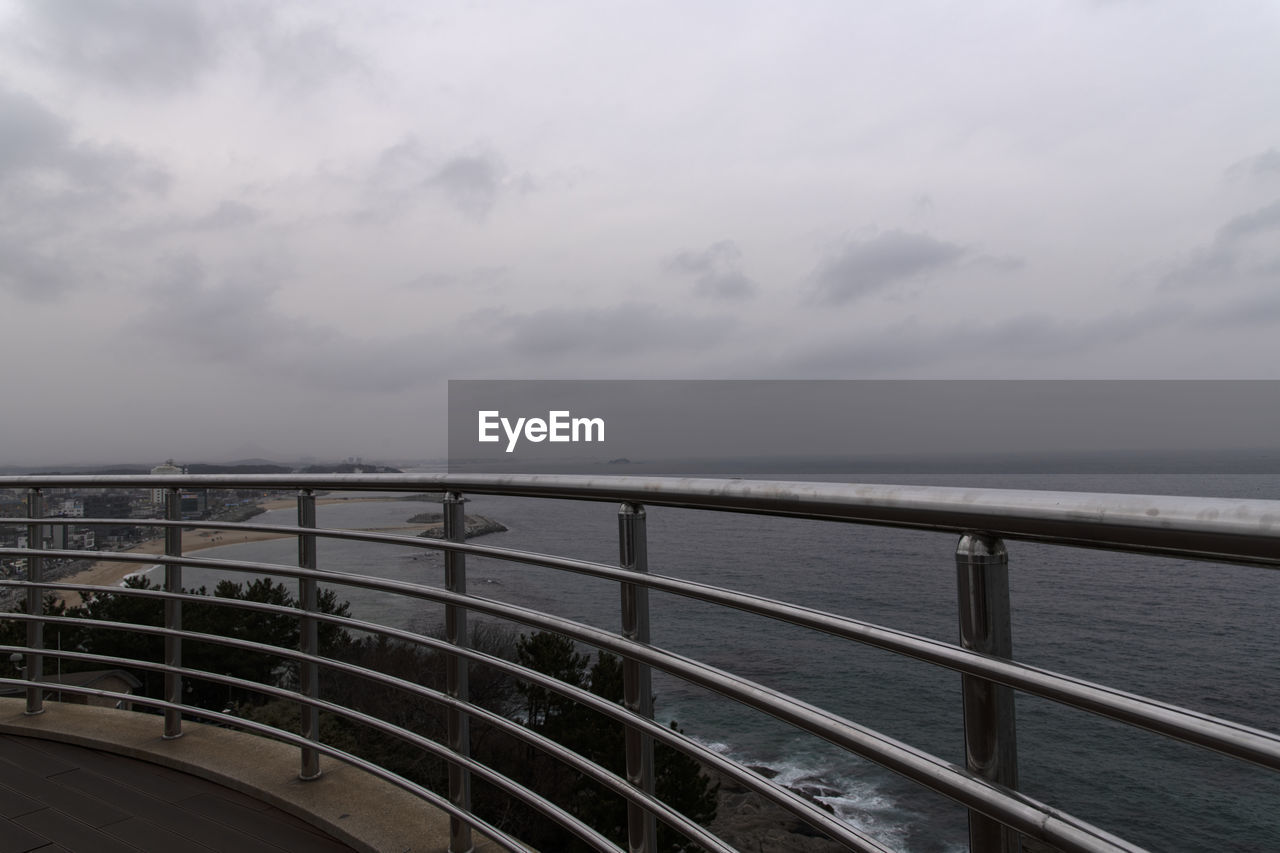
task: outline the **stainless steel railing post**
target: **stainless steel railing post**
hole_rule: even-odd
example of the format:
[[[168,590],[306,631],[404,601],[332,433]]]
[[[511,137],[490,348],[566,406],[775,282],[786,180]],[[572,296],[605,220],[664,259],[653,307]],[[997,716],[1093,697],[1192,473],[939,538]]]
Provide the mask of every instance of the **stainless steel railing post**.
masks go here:
[[[312,615],[318,607],[317,581],[313,578],[299,578],[299,606],[302,611],[300,622],[299,648],[305,654],[315,656],[318,652],[318,622]],[[316,525],[316,509],[314,492],[310,489],[300,489],[297,498],[298,527],[313,529]],[[318,666],[313,662],[300,662],[299,667],[299,693],[310,698],[318,698]],[[300,728],[302,737],[312,742],[319,742],[318,710],[314,705],[303,703],[300,707]],[[298,564],[300,568],[313,570],[317,568],[316,536],[312,534],[298,534]],[[310,780],[318,778],[321,774],[318,751],[314,748],[302,747],[299,779]]]
[[[620,567],[640,573],[647,573],[646,513],[642,504],[624,502],[619,509],[619,533]],[[626,770],[628,783],[650,794],[655,793],[654,744],[651,736],[628,726],[625,733]],[[646,644],[650,642],[649,589],[625,582],[621,587],[622,633],[627,639]],[[654,714],[650,667],[632,659],[623,658],[624,706],[634,713],[652,720]],[[628,802],[628,848],[631,853],[656,853],[656,820],[653,813],[633,802]]]
[[[164,663],[175,670],[182,667],[182,638],[170,633],[164,640]],[[181,704],[183,700],[183,679],[178,672],[171,670],[165,673],[165,700],[171,703]],[[182,610],[180,600],[166,599],[164,603],[164,623],[166,628],[175,631],[182,631]],[[180,488],[172,487],[165,492],[165,518],[170,521],[182,521]],[[175,708],[165,709],[163,738],[172,740],[181,736],[181,712]],[[178,557],[182,555],[182,530],[180,526],[165,527],[165,552],[167,556]],[[182,593],[182,566],[175,564],[165,564],[165,590],[170,593]]]
[[[967,533],[960,537],[956,552],[959,601],[960,644],[965,649],[1008,659],[1012,657],[1012,648],[1007,550],[1001,539],[978,533]],[[1014,694],[1012,688],[969,675],[963,675],[962,688],[966,768],[975,774],[1011,789],[1017,788],[1017,766]],[[995,820],[971,809],[969,813],[969,843],[971,853],[1021,853],[1020,834]]]
[[[444,537],[451,542],[465,542],[465,500],[460,492],[445,493],[443,504]],[[447,712],[447,735],[450,748],[459,755],[470,756],[469,716],[451,707]],[[449,797],[452,803],[467,812],[471,811],[471,782],[469,770],[450,763],[448,774]],[[459,656],[450,656],[446,667],[446,688],[449,695],[463,701],[469,700],[468,669],[467,662]],[[447,605],[445,615],[446,641],[464,649],[468,643],[467,610],[455,605]],[[466,566],[464,553],[445,552],[445,586],[450,592],[466,595]],[[451,815],[450,820],[450,853],[464,853],[473,849],[470,825]]]
[[[34,620],[27,623],[27,643],[26,678],[31,684],[26,691],[26,715],[36,715],[43,712],[43,687],[39,686],[43,679],[43,655],[39,653],[44,647],[44,625],[42,621]],[[27,493],[27,517],[34,519],[43,516],[42,494],[40,488],[30,488]],[[43,589],[36,585],[27,589],[27,613],[43,615]],[[43,568],[41,557],[32,552],[27,558],[27,578],[30,583],[37,584],[42,580]],[[43,548],[43,533],[41,524],[33,523],[27,526],[27,549],[38,550]]]

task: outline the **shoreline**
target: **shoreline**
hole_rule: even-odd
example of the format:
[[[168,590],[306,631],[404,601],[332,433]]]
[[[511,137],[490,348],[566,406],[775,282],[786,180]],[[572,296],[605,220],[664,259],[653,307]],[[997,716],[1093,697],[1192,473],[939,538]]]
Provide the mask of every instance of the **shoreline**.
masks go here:
[[[214,548],[245,543],[285,538],[294,538],[294,534],[260,531],[182,530],[182,550],[185,557]],[[56,582],[101,586],[120,586],[128,576],[147,571],[151,565],[143,562],[101,559],[79,572],[61,578]],[[164,555],[164,536],[147,540],[129,551],[118,553]],[[55,591],[56,597],[68,606],[75,606],[83,602],[81,594],[74,591]],[[404,526],[370,528],[365,532],[378,532],[395,533],[421,530],[422,524]]]
[[[283,538],[289,535],[262,531],[182,530],[182,550],[184,555],[191,555],[211,548],[254,541]],[[103,559],[95,562],[87,568],[60,579],[59,582],[99,586],[120,586],[129,575],[141,573],[150,568],[147,563]],[[129,551],[120,553],[163,555],[165,546],[164,536],[160,536],[143,542]],[[69,607],[82,603],[82,595],[73,591],[59,591],[54,594]]]

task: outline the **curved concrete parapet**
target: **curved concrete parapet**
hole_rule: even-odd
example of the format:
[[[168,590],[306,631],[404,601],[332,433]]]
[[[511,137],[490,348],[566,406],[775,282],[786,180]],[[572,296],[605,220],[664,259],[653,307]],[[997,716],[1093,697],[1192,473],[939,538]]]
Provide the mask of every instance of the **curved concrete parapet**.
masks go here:
[[[41,714],[28,716],[22,699],[0,699],[0,733],[67,743],[150,762],[217,783],[278,808],[359,851],[447,851],[449,835],[449,816],[405,790],[347,764],[331,759],[323,760],[321,777],[310,781],[298,780],[298,748],[250,734],[184,720],[182,737],[169,740],[162,738],[163,718],[156,715],[47,701]],[[500,851],[498,844],[475,834],[475,851]]]

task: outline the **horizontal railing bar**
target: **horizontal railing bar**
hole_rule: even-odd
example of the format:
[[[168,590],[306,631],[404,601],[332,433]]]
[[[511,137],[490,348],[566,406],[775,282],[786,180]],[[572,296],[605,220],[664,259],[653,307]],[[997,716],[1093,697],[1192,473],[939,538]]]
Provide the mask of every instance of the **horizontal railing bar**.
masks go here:
[[[295,746],[313,748],[328,756],[350,764],[382,780],[400,787],[440,809],[461,819],[510,850],[537,853],[532,848],[470,812],[459,809],[444,797],[380,766],[338,748],[308,740],[299,735],[264,724],[227,714],[133,694],[123,693],[76,685],[64,685],[41,682],[43,688],[72,694],[127,701],[133,704],[160,710],[175,710],[190,716],[211,721]],[[0,684],[29,687],[30,681],[0,677]]]
[[[498,669],[557,692],[629,726],[638,727],[676,749],[692,755],[722,773],[736,779],[852,849],[872,853],[885,853],[886,848],[851,825],[832,817],[801,796],[708,749],[614,703],[523,666],[473,650],[458,648],[440,640],[332,614],[313,613],[316,619],[345,627],[373,631],[426,645],[448,654],[456,654]],[[41,619],[47,624],[68,624],[100,630],[128,630],[160,636],[179,636],[287,659],[316,663],[333,668],[347,666],[328,658],[309,656],[297,650],[232,638],[103,620],[50,616],[39,617],[26,614],[7,614],[18,621]],[[191,603],[209,602],[258,612],[293,616],[299,611],[295,608],[236,599],[169,593],[162,590],[129,590],[121,591],[131,595],[159,599],[177,599]],[[183,671],[213,681],[224,681],[226,676],[196,670]],[[95,656],[107,661],[133,664],[133,659]],[[259,692],[256,682],[240,681],[245,688]],[[144,663],[139,668],[160,669],[164,665]],[[443,696],[436,700],[448,704],[456,703],[451,697]],[[86,653],[49,652],[54,657]],[[368,677],[377,677],[370,671],[361,671]]]
[[[155,518],[136,519],[60,517],[25,518],[8,517],[0,518],[0,525],[39,524],[47,526],[69,525],[78,526],[118,526],[125,522],[130,527],[159,528],[178,528],[194,530],[224,530],[278,533],[282,534],[309,533],[313,530],[320,531],[326,528],[300,528],[292,525],[268,524],[250,521],[243,522],[208,520],[174,520]],[[355,533],[377,535],[374,531],[353,530],[341,528],[327,528],[329,534],[333,536]],[[221,547],[239,542],[201,544],[202,548]],[[400,538],[422,538],[425,542],[427,537],[406,537],[401,534]]]
[[[1025,796],[990,783],[953,764],[826,711],[749,680],[656,647],[637,644],[582,624],[481,599],[468,604],[472,609],[569,636],[619,655],[636,659],[752,707],[905,776],[968,807],[983,812],[1029,836],[1043,840],[1068,851],[1136,851],[1140,848]]]
[[[744,765],[646,717],[635,714],[623,705],[519,664],[472,649],[455,647],[441,640],[364,621],[325,614],[316,617],[346,627],[381,634],[426,646],[447,654],[458,654],[476,663],[494,668],[566,697],[622,724],[643,730],[647,734],[752,790],[801,819],[817,830],[855,850],[888,851],[880,843],[852,825],[840,820],[802,796],[762,776]]]
[[[479,719],[517,739],[540,750],[609,789],[614,793],[650,811],[670,826],[710,850],[722,853],[736,853],[735,849],[684,815],[662,801],[631,785],[625,780],[551,739],[485,708],[418,684],[328,658],[300,655],[299,660],[312,660],[330,669],[375,681],[380,684],[396,688],[468,714],[472,720]],[[877,846],[876,851],[885,849]]]
[[[1032,694],[1273,769],[1280,769],[1280,736],[1234,722],[1015,661],[983,655],[947,643],[845,617],[748,594],[658,574],[637,575],[618,568],[594,562],[481,545],[387,534],[315,528],[316,534],[441,550],[455,550],[483,557],[569,571],[698,599],[806,627],[1010,686]],[[296,567],[206,559],[204,567],[266,572],[299,577],[309,576]],[[163,558],[159,555],[130,555],[120,552],[102,552],[114,555],[110,559],[160,564],[170,560],[200,567],[201,557]],[[351,585],[391,592],[405,593],[404,582],[367,583],[351,581]],[[360,576],[320,571],[315,577],[339,584]],[[41,550],[43,556],[79,555],[99,553]],[[0,581],[0,586],[23,586],[23,581]],[[271,526],[292,533],[303,529]],[[0,557],[17,550],[0,548]],[[41,588],[58,588],[42,581]]]
[[[355,474],[351,475],[135,475],[0,476],[0,488],[154,488],[171,487],[282,490],[295,488],[411,492],[452,490],[467,493],[621,502],[833,520],[961,533],[979,529],[1007,539],[1025,539],[1056,544],[1246,563],[1272,567],[1280,566],[1280,508],[1275,501],[944,487],[656,477],[541,475]]]
[[[34,477],[0,477],[0,488],[167,487],[360,489],[379,492],[464,490],[469,493],[609,501],[815,519],[958,533],[979,531],[1009,539],[1280,568],[1280,502],[978,489],[655,478],[492,475],[185,475],[122,477]],[[401,594],[469,609],[569,636],[648,664],[747,704],[879,763],[1029,835],[1072,850],[1131,849],[1124,842],[1022,795],[988,784],[928,754],[748,680],[655,647],[632,643],[585,625],[518,606],[417,585],[333,572],[302,573],[296,567],[145,555],[1,548],[0,555],[80,558],[271,573]],[[660,590],[807,627],[1013,686],[1031,693],[1277,769],[1280,737],[1163,703],[1009,661],[978,655],[948,644],[782,602],[658,575],[620,577],[617,567],[509,550],[357,531],[329,531],[333,537],[465,553],[576,572]],[[125,519],[0,519],[0,524],[121,524],[271,532],[297,536],[298,528],[243,523]],[[99,588],[36,582],[3,582],[28,589]],[[223,638],[184,634],[210,643]],[[60,620],[38,615],[27,618],[50,623]]]
[[[186,530],[223,530],[274,533],[282,536],[305,535],[323,535],[331,538],[360,540],[378,542],[385,538],[388,544],[414,545],[414,540],[424,543],[441,541],[429,538],[341,528],[303,528],[292,525],[268,524],[249,521],[241,522],[206,520],[173,520],[153,518],[134,519],[41,517],[43,518],[0,518],[0,525],[37,524],[48,526],[68,525],[79,526],[116,526],[127,520],[130,527],[159,528],[180,528]],[[237,544],[236,542],[201,543],[199,550]],[[420,543],[418,547],[431,547]],[[128,552],[108,552],[103,554]]]
[[[856,850],[885,850],[876,841],[850,825],[832,817],[801,796],[759,775],[742,765],[643,717],[634,716],[622,706],[599,698],[594,694],[508,661],[469,649],[460,649],[437,639],[361,620],[314,612],[313,618],[343,627],[385,635],[428,646],[448,654],[458,654],[479,663],[499,669],[568,697],[624,724],[645,729],[648,734],[689,755],[767,798],[831,837]],[[195,604],[210,603],[270,614],[297,616],[296,608],[238,599],[170,593],[160,590],[56,584],[52,588],[111,594],[116,593],[159,600],[176,599]],[[26,614],[6,614],[17,620],[42,619],[47,623],[60,621],[103,630],[127,630],[136,627],[131,623],[116,623],[103,620],[74,620],[69,617],[37,617]],[[298,652],[274,646],[265,646],[254,650],[284,658],[307,659]],[[166,630],[157,626],[142,630],[159,635]],[[222,639],[212,635],[200,635],[201,639],[216,643]],[[317,658],[323,665],[333,665],[329,659]],[[228,645],[242,645],[248,641],[236,641]],[[132,659],[112,659],[129,664]]]
[[[330,669],[370,680],[467,713],[548,754],[627,799],[653,812],[662,820],[708,849],[720,853],[737,853],[734,849],[693,821],[661,801],[630,785],[623,779],[551,739],[480,706],[457,699],[437,690],[393,676],[323,656],[309,655],[296,650],[248,641],[224,643],[222,636],[183,631],[178,633],[185,639],[216,643],[246,651],[251,651],[304,663],[315,663]],[[293,701],[302,694],[272,686],[188,667],[176,668],[183,677],[236,687]],[[115,664],[164,671],[173,669],[160,664],[152,666],[134,659],[59,650],[49,652],[48,658]],[[95,621],[52,617],[45,624],[64,623],[96,627]],[[287,613],[292,609],[275,605],[264,605],[264,609]],[[125,623],[102,624],[108,628],[138,627]],[[22,647],[0,645],[0,652],[19,651]],[[183,596],[187,600],[199,600],[201,596]],[[170,632],[162,630],[153,633],[164,636]],[[48,683],[51,690],[60,686],[55,683]],[[441,755],[451,758],[454,754],[450,752]],[[876,853],[886,848],[876,846]],[[396,731],[409,732],[397,726]]]
[[[504,672],[555,692],[625,725],[642,729],[645,733],[686,754],[768,799],[830,837],[855,850],[884,850],[880,843],[849,824],[834,817],[811,801],[744,766],[646,717],[637,715],[620,704],[521,665],[471,648],[459,648],[443,640],[354,618],[316,613],[315,618],[346,628],[378,634],[426,646],[446,654],[455,654]],[[293,609],[275,605],[253,603],[256,609],[268,609],[288,613]],[[250,603],[232,599],[222,599],[233,606],[245,606]],[[159,596],[170,595],[160,591]]]
[[[1280,769],[1280,735],[1217,717],[1012,660],[981,654],[941,641],[810,608],[688,580],[657,574],[637,576],[616,567],[585,561],[541,555],[535,560],[492,546],[466,545],[467,553],[571,571],[603,579],[646,586],[651,589],[716,604],[830,634],[960,672],[996,681],[1029,693],[1273,769]]]
[[[478,761],[454,752],[444,745],[376,717],[339,705],[289,690],[225,675],[145,661],[65,651],[52,655],[68,659],[102,662],[127,662],[130,666],[155,672],[188,675],[207,681],[307,705],[361,724],[406,741],[446,761],[466,767],[469,771],[536,809],[576,835],[590,846],[604,853],[614,853],[620,849],[608,839],[554,803]],[[243,718],[215,713],[190,705],[153,700],[133,694],[118,694],[138,703],[177,709],[192,716],[222,719],[233,725]],[[132,626],[140,630],[146,628],[148,633],[174,634],[209,642],[231,639],[207,635],[161,629],[157,632],[150,626]],[[297,745],[307,748],[319,747],[319,742],[297,736]],[[16,679],[0,678],[0,682],[29,686],[31,682]],[[62,689],[61,684],[38,682],[46,690]],[[261,644],[237,641],[222,643],[235,648],[243,644],[257,646]],[[0,646],[5,649],[21,647]],[[283,731],[267,726],[272,731]],[[264,646],[271,650],[279,647]]]
[[[658,648],[629,641],[589,626],[485,599],[471,599],[468,608],[569,636],[619,655],[636,659],[764,712],[892,770],[972,808],[989,815],[1027,835],[1044,840],[1067,851],[1134,851],[1141,850],[1117,837],[1020,794],[992,784],[951,763],[757,683]]]
[[[655,647],[634,643],[592,627],[528,609],[486,599],[406,583],[344,574],[344,582],[402,592],[446,604],[452,603],[504,619],[560,633],[626,657],[638,660],[755,708],[883,766],[1027,834],[1071,851],[1134,850],[1132,846],[1082,821],[1061,814],[1043,804],[982,779],[957,766],[850,721],[749,680]],[[296,576],[305,570],[293,569],[276,573]],[[175,562],[196,563],[185,558],[173,558]]]

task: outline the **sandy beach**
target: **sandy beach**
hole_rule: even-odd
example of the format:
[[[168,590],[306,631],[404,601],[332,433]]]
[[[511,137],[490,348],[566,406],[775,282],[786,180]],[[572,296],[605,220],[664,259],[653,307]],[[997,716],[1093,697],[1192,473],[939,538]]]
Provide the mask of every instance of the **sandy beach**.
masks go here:
[[[184,530],[182,536],[183,555],[190,555],[214,547],[289,537],[293,535],[263,531]],[[84,570],[64,578],[61,582],[100,586],[119,586],[129,574],[145,570],[151,564],[136,562],[124,562],[108,560],[100,560]],[[158,537],[141,543],[128,552],[137,554],[164,554],[164,537]],[[406,525],[394,527],[367,528],[368,532],[402,533],[412,535],[425,529],[431,529],[429,525]],[[56,594],[70,606],[80,603],[82,597],[76,592],[65,591]],[[283,501],[285,507],[292,505],[292,501]]]
[[[214,547],[286,537],[293,535],[272,532],[237,530],[184,530],[182,534],[182,551],[186,556]],[[119,586],[128,575],[148,569],[147,563],[100,560],[84,570],[66,577],[62,582],[99,586]],[[402,500],[401,496],[363,495],[328,495],[316,497],[317,506],[341,503]],[[430,531],[442,525],[407,525],[385,528],[367,528],[367,532],[401,533],[411,535]],[[164,538],[160,536],[146,541],[131,549],[130,554],[164,554]],[[297,498],[289,497],[262,502],[263,511],[295,508]],[[80,604],[81,596],[74,592],[59,592],[58,597],[69,605]]]
[[[192,554],[212,547],[284,537],[286,534],[252,531],[230,531],[216,530],[190,531],[184,530],[182,536],[182,549],[184,554]],[[62,582],[101,586],[119,586],[127,575],[145,570],[149,565],[144,563],[100,560],[84,570],[64,578]],[[165,541],[163,536],[141,542],[128,553],[151,554],[164,554]],[[59,592],[57,597],[71,605],[80,603],[82,597],[76,592]]]

